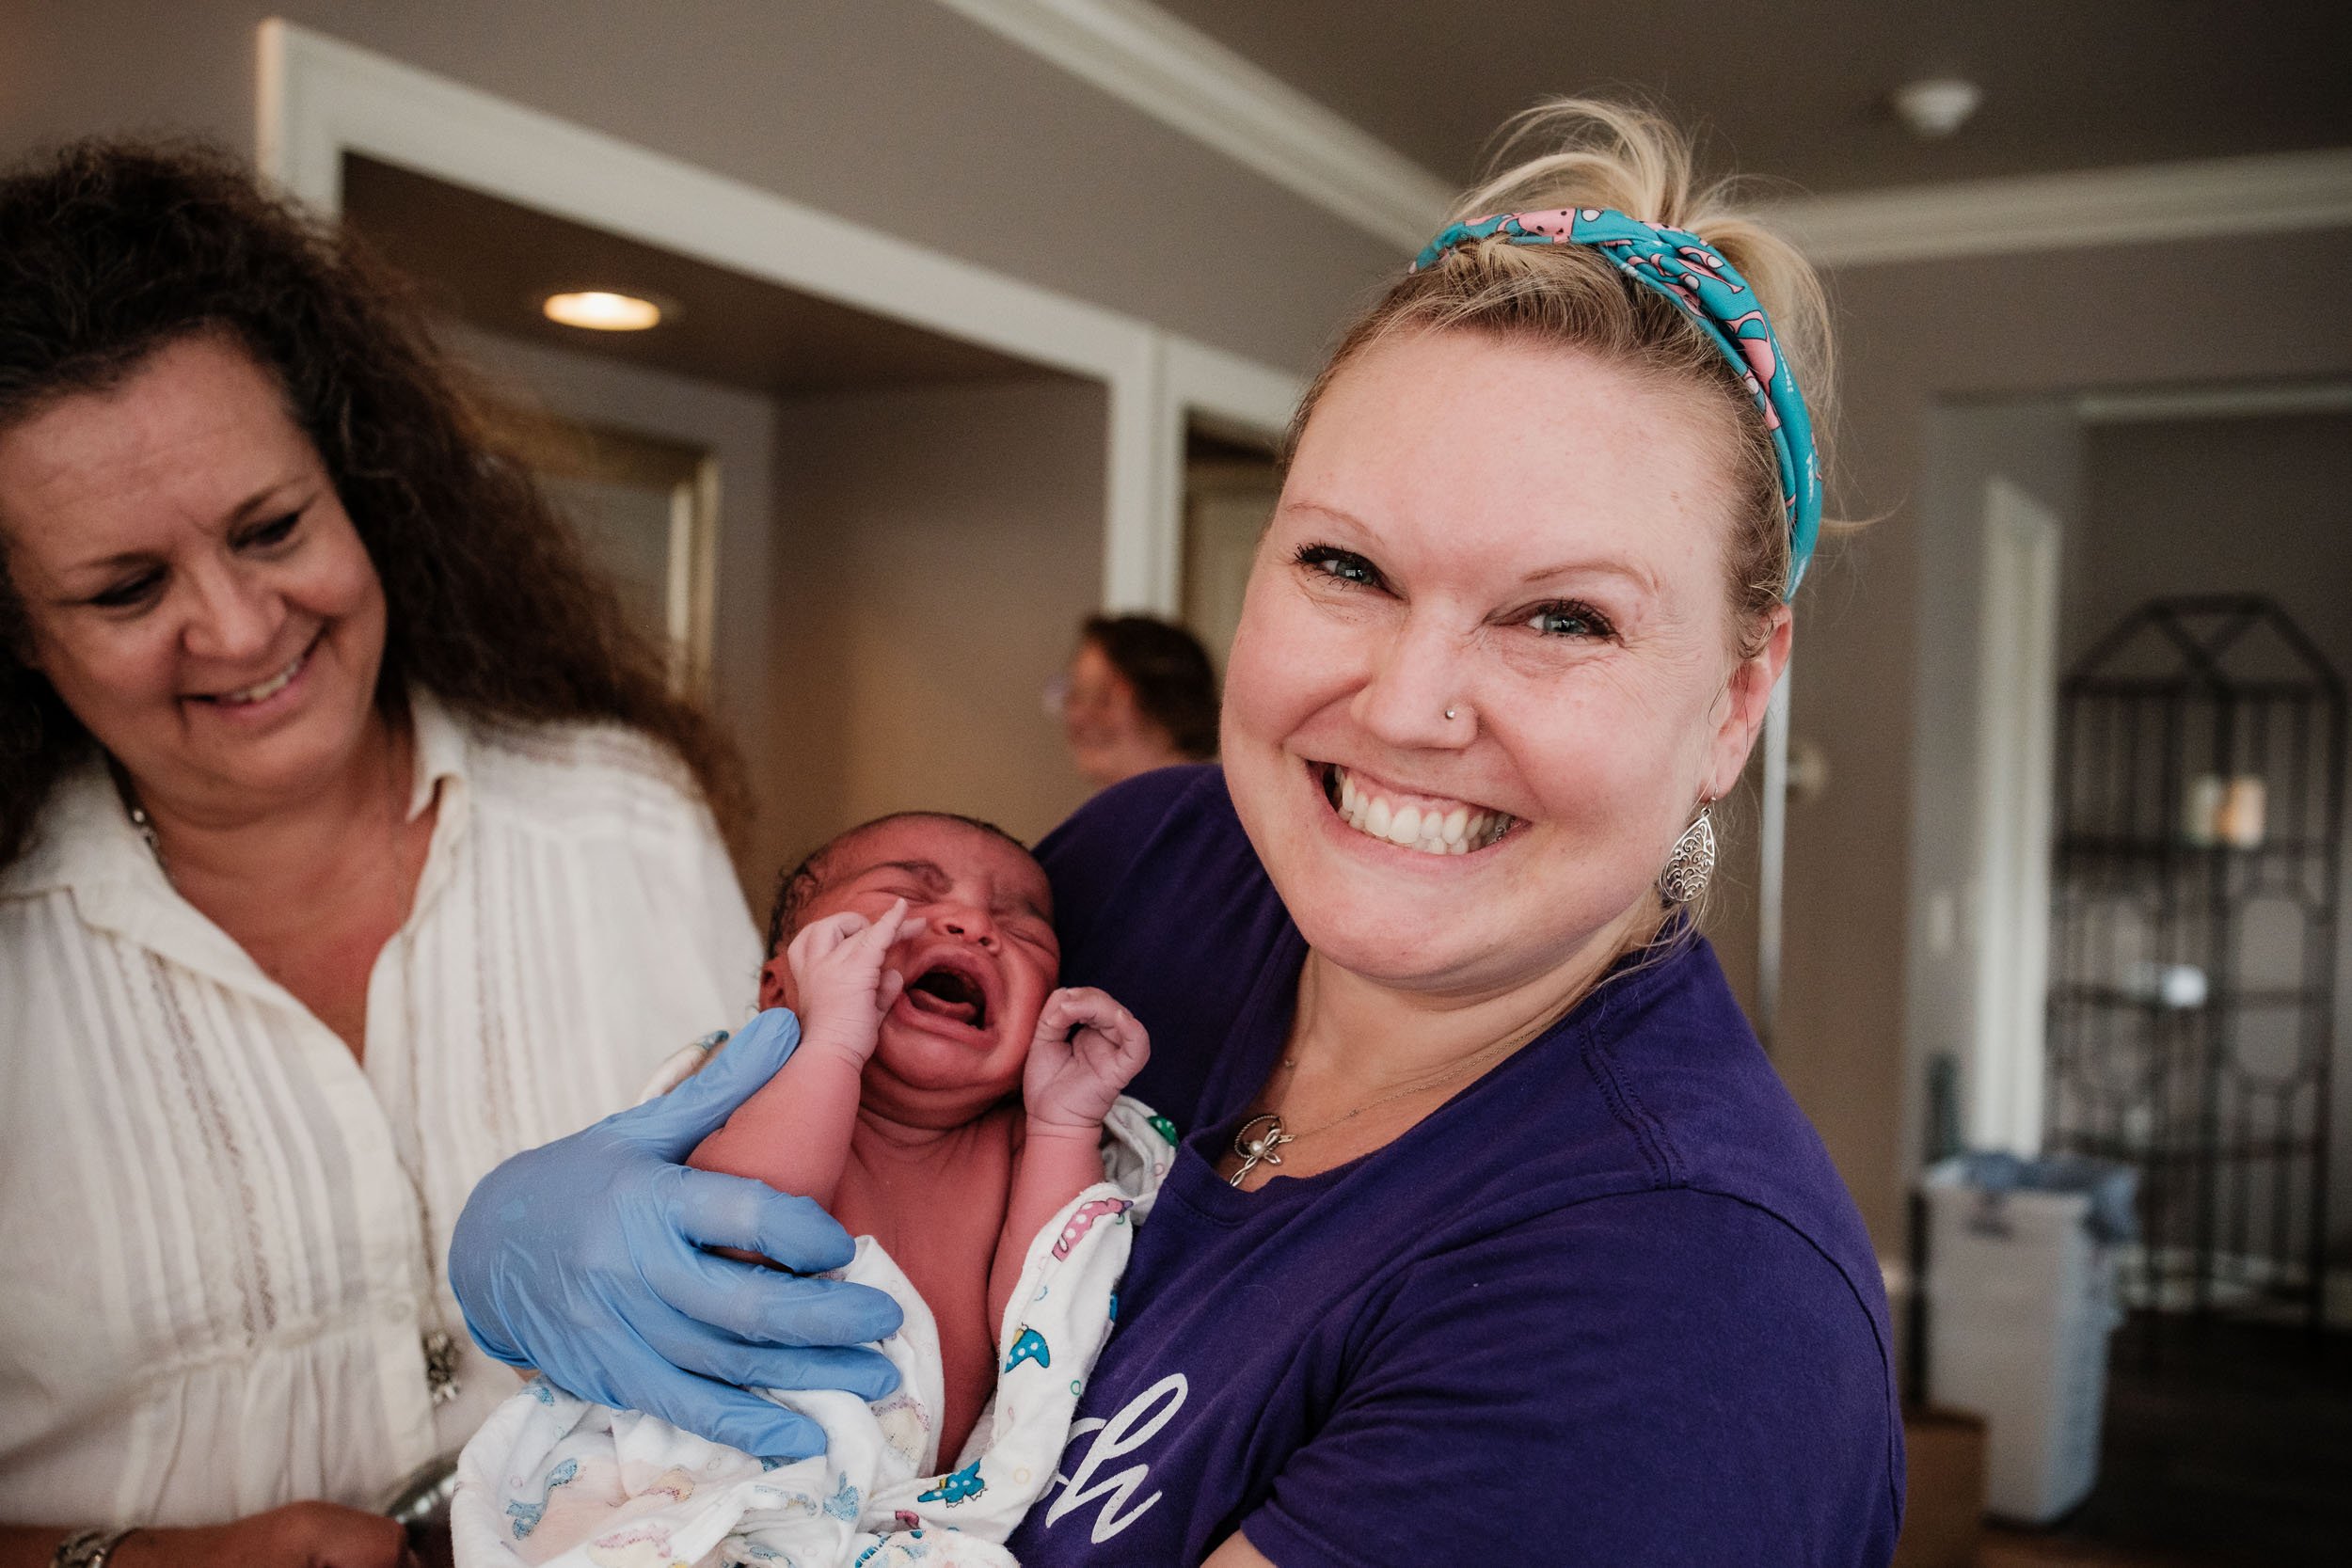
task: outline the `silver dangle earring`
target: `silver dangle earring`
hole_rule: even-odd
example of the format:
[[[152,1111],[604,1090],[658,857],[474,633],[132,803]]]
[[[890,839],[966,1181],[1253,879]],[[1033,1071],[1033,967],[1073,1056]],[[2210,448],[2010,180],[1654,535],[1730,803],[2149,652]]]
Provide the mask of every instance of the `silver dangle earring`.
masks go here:
[[[1670,904],[1686,904],[1697,899],[1707,888],[1717,861],[1717,842],[1711,821],[1711,801],[1702,801],[1698,816],[1679,836],[1657,879],[1658,890]]]

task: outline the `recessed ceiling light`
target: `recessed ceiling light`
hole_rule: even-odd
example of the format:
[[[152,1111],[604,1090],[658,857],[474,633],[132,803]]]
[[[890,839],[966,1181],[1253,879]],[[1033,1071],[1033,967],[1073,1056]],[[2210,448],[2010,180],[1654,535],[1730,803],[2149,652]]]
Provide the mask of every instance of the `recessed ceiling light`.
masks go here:
[[[548,318],[562,325],[598,331],[640,331],[654,327],[664,316],[660,306],[649,299],[610,291],[583,291],[554,293],[546,298],[541,309]]]
[[[1982,102],[1982,90],[1977,83],[1955,76],[1917,80],[1901,86],[1891,94],[1891,103],[1898,117],[1915,136],[1931,139],[1952,135],[1973,114]]]

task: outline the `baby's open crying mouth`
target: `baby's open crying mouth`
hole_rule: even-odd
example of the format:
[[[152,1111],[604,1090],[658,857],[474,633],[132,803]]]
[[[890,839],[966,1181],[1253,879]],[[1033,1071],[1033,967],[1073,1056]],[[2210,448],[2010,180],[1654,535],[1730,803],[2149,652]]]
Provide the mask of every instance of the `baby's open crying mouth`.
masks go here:
[[[986,1000],[982,990],[969,977],[951,969],[940,968],[930,971],[908,984],[906,993],[909,1004],[915,1009],[977,1028],[986,1026]]]

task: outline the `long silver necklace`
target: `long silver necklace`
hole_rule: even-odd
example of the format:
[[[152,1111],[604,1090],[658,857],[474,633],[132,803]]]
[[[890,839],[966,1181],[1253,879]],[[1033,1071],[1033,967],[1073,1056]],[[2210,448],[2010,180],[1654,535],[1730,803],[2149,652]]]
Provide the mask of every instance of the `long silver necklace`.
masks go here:
[[[421,1236],[426,1296],[434,1316],[435,1325],[421,1332],[419,1339],[429,1402],[436,1407],[454,1401],[463,1389],[458,1373],[462,1350],[447,1327],[434,1283],[432,1211],[421,1180],[394,1148],[394,1158],[417,1205]],[[155,827],[126,774],[118,766],[112,768],[118,792],[131,824],[142,839],[167,882],[176,889]]]
[[[1542,1025],[1531,1031],[1518,1032],[1379,1098],[1362,1103],[1338,1117],[1296,1132],[1290,1131],[1279,1112],[1265,1112],[1244,1122],[1232,1140],[1232,1154],[1243,1162],[1228,1180],[1237,1190],[1260,1164],[1279,1168],[1284,1163],[1279,1151],[1287,1145],[1331,1131],[1370,1111],[1446,1083],[1491,1058],[1497,1060],[1542,1032]],[[1295,1057],[1285,1056],[1280,1069],[1285,1074],[1296,1067]]]

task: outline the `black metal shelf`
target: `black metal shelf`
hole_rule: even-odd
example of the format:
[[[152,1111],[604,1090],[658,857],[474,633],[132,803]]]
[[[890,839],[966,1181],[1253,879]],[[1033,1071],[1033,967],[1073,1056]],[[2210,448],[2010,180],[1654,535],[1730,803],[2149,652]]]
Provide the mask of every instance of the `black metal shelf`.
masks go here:
[[[2139,1167],[2143,1234],[2132,1283],[2143,1304],[2186,1301],[2199,1315],[2232,1310],[2249,1278],[2265,1279],[2264,1297],[2297,1303],[2314,1329],[2322,1323],[2334,990],[2344,808],[2346,709],[2344,683],[2274,602],[2255,595],[2155,600],[2125,618],[2079,662],[2061,686],[2048,1037],[2048,1147],[2132,1163]],[[2209,989],[2197,1006],[2171,1006],[2135,977],[2175,963],[2202,970]],[[2253,803],[2238,833],[2258,843],[2204,842],[2222,835],[2202,807],[2227,788]]]

